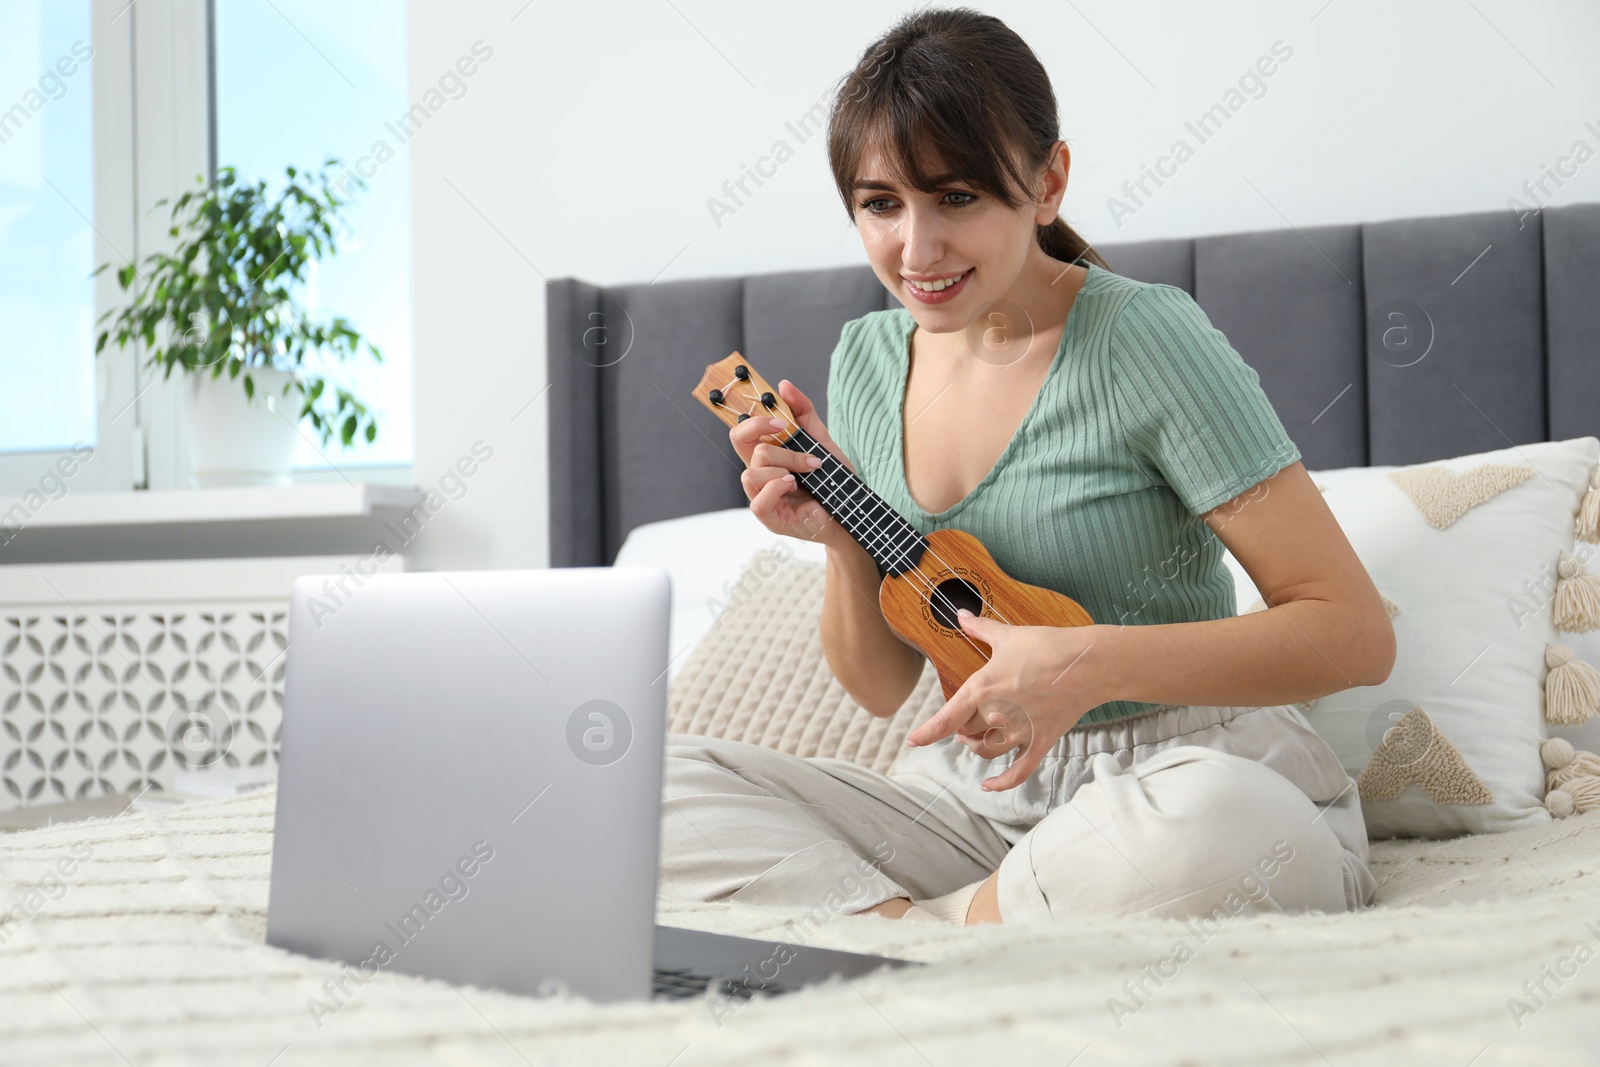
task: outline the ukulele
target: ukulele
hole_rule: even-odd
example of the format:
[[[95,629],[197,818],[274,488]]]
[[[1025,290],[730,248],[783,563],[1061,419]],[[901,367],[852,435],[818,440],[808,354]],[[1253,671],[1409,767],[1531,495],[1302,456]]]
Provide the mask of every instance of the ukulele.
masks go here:
[[[943,529],[924,535],[868,487],[849,467],[800,427],[788,406],[737,351],[709,366],[692,394],[730,427],[758,413],[785,421],[790,427],[761,437],[791,450],[818,456],[824,462],[814,470],[793,472],[796,480],[868,553],[880,572],[879,604],[890,629],[933,661],[947,701],[989,658],[990,646],[961,631],[956,613],[960,608],[1013,625],[1078,626],[1094,622],[1082,606],[1062,593],[1017,581],[1003,571],[978,539],[959,529]]]

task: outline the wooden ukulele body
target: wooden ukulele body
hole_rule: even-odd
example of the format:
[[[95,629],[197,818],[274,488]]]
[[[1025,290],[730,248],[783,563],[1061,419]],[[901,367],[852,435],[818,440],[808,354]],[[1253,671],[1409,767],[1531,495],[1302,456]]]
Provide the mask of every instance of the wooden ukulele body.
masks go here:
[[[954,613],[960,608],[1013,625],[1054,626],[1083,626],[1094,622],[1082,606],[1069,597],[1052,590],[1020,582],[1005,573],[978,539],[958,529],[943,529],[926,535],[929,546],[913,569],[883,578],[879,593],[881,609],[890,628],[904,640],[922,651],[933,662],[947,700],[971,674],[983,666],[991,652],[990,646],[962,632]]]

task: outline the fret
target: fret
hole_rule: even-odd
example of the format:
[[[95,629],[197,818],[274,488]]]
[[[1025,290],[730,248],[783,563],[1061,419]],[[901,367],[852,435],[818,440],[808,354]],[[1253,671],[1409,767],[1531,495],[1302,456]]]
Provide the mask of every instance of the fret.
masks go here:
[[[819,456],[824,462],[813,471],[796,472],[796,483],[810,493],[837,522],[858,542],[874,561],[881,575],[897,576],[915,567],[928,547],[927,541],[916,529],[829,451],[799,427],[795,427],[783,445],[792,450]]]

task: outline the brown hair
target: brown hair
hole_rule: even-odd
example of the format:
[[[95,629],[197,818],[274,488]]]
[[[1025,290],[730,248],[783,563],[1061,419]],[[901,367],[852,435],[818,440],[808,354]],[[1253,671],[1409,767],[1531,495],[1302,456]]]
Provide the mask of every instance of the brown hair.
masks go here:
[[[856,212],[854,184],[866,146],[881,139],[908,185],[924,193],[937,191],[926,164],[933,153],[960,179],[1015,209],[1030,200],[1034,176],[1044,168],[1059,134],[1057,103],[1047,73],[1029,46],[999,19],[966,7],[913,12],[865,49],[854,70],[846,76],[834,102],[828,129],[828,153],[838,191],[853,222]],[[1036,241],[1049,256],[1067,262],[1086,260],[1108,270],[1106,262],[1059,215],[1048,225],[1036,226]]]

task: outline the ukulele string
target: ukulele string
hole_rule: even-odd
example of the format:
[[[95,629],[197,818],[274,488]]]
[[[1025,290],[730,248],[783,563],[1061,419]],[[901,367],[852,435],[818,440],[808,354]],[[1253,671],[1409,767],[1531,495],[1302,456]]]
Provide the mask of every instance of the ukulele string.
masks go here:
[[[879,548],[892,562],[903,563],[910,557],[908,552],[894,549],[895,540],[889,531],[878,528],[876,520],[864,513],[862,506],[854,501],[841,488],[830,483],[835,473],[825,473],[820,466],[814,473],[822,474],[820,489],[826,488],[831,493],[827,495],[812,494],[847,518],[852,518],[856,515],[864,515],[867,528],[864,535],[857,538],[866,541],[869,546]],[[956,605],[913,566],[902,572],[912,586],[927,603],[933,605],[935,595],[943,604],[952,620],[956,620]],[[952,627],[986,662],[989,658],[956,622]],[[1004,622],[1008,622],[999,611],[980,597],[980,603],[989,606],[991,611]],[[838,459],[829,453],[818,457],[826,462],[831,460],[838,465]],[[723,391],[726,397],[732,389],[735,382],[729,382]],[[750,396],[752,408],[760,403],[759,398]],[[849,507],[841,507],[838,502],[841,494]],[[803,428],[790,419],[796,430],[803,432]],[[809,454],[817,454],[807,447],[802,450]],[[930,542],[924,550],[933,552]],[[753,411],[746,411],[747,416],[754,417]],[[950,566],[941,559],[946,568]],[[937,560],[937,553],[933,553]]]
[[[991,603],[983,599],[980,594],[979,599],[982,605],[988,607],[993,614],[1003,622],[1011,625],[1009,620]],[[926,551],[930,554],[948,570],[955,571],[951,565],[940,557],[929,541]],[[837,458],[832,456],[820,442],[814,442],[822,451],[821,457],[825,462],[831,460],[837,464]],[[944,599],[946,607],[950,608],[953,618],[955,605],[943,594],[938,594]],[[805,432],[791,417],[789,421],[797,431]],[[895,562],[903,562],[909,554],[903,551]],[[803,450],[808,454],[817,455],[809,446]],[[869,516],[867,522],[874,522]],[[822,471],[819,466],[818,472]]]
[[[909,557],[909,552],[895,549],[896,540],[890,531],[879,528],[877,519],[865,512],[862,505],[854,500],[839,486],[832,484],[832,479],[838,471],[829,472],[820,467],[814,471],[801,473],[813,473],[822,475],[821,482],[818,488],[830,490],[831,495],[823,495],[813,492],[818,499],[833,506],[834,510],[847,518],[863,517],[866,525],[865,531],[858,535],[858,539],[867,542],[868,546],[879,548],[891,563],[904,563]],[[952,618],[955,619],[956,605],[913,566],[902,572],[915,587],[918,580],[923,583],[921,587],[923,598],[932,604],[934,595],[940,599]],[[957,625],[955,629],[977,651],[982,655],[976,644]],[[825,463],[830,460],[837,464],[838,460],[829,453],[818,456]],[[806,454],[817,455],[809,446],[802,449]],[[839,507],[840,497],[849,507]],[[797,423],[793,423],[796,430],[803,432]],[[929,544],[925,550],[931,552],[933,547]],[[758,399],[752,398],[752,404],[759,403]],[[990,605],[991,609],[998,617],[999,613]],[[858,531],[851,530],[853,535]],[[753,416],[749,411],[745,414]]]
[[[911,579],[914,589],[918,580],[923,584],[919,590],[925,600],[932,604],[935,596],[941,601],[952,619],[956,619],[956,605],[913,566],[902,572],[908,576],[915,575],[915,579]],[[871,534],[877,533],[881,541],[877,546],[884,550],[891,562],[904,563],[909,557],[909,553],[905,551],[895,551],[894,546],[894,540],[888,531],[878,529],[876,525],[877,521],[869,515],[865,515],[868,526],[868,542],[872,541]],[[1009,620],[991,603],[986,600],[979,594],[980,605],[988,607],[993,614],[1003,622],[1010,624]],[[976,644],[959,626],[958,622],[951,627],[958,633],[981,655],[987,660],[988,658]],[[830,491],[840,488],[831,484],[834,473],[825,473],[820,466],[814,473],[823,474],[823,483]],[[946,568],[953,571],[949,564],[941,558],[929,542],[924,538],[926,552],[930,553]],[[850,504],[856,514],[864,514],[861,505],[856,503],[846,495],[845,501]],[[837,458],[826,452],[824,447],[823,454],[819,456],[824,462],[831,461],[838,465]],[[827,498],[825,502],[837,505],[836,496]],[[808,454],[817,455],[809,446],[801,450]],[[844,514],[852,515],[851,509],[837,508]],[[790,421],[797,431],[804,432],[791,418]],[[760,403],[757,398],[751,397],[753,403]],[[816,443],[818,447],[822,447],[820,443]],[[895,513],[890,509],[891,515]]]
[[[956,605],[913,566],[903,572],[906,576],[917,575],[912,584],[915,589],[918,579],[923,584],[919,591],[923,599],[932,604],[936,595],[942,601],[952,620],[956,620]],[[894,552],[893,541],[887,531],[876,530],[876,522],[869,514],[866,518],[870,531],[879,533],[884,539],[892,562],[903,562],[909,557],[909,553],[904,551]],[[987,661],[990,657],[984,653],[970,637],[960,628],[958,620],[952,628],[976,651]],[[986,600],[979,594],[980,605],[988,607],[992,613],[1002,621],[1010,624],[1008,619],[991,603]],[[953,570],[947,562],[943,560],[933,548],[931,542],[927,542],[925,550],[949,570]],[[831,490],[839,488],[831,484],[832,473],[824,473],[823,483]],[[831,460],[838,464],[838,460],[823,448],[824,455],[818,456],[825,461]],[[847,499],[857,513],[861,513],[861,506]],[[788,421],[799,431],[805,432],[791,417]],[[808,454],[817,455],[808,445],[802,450]],[[834,503],[836,498],[829,498],[825,502]],[[846,509],[839,509],[847,514],[851,513]],[[820,467],[815,473],[823,473]],[[822,447],[819,442],[814,442],[818,447]]]
[[[1010,625],[1010,620],[1006,618],[996,605],[982,597],[974,587],[973,592],[977,595],[980,602],[980,608],[987,607],[991,614],[1000,621]],[[928,588],[940,598],[946,608],[950,610],[953,618],[957,607],[949,598],[947,594],[939,591],[938,587],[930,584]],[[954,570],[939,555],[930,542],[923,538],[925,552],[948,569]],[[909,574],[914,574],[925,583],[929,581],[916,567],[912,566],[902,573]],[[903,562],[909,558],[909,552],[901,550],[894,558],[893,562]],[[825,474],[824,481],[834,476],[831,472]],[[872,521],[869,515],[868,522]]]
[[[822,475],[820,488],[835,492],[832,496],[824,498],[851,517],[863,516],[870,529],[874,529],[875,520],[856,502],[847,493],[839,492],[839,487],[831,482],[837,472],[819,469],[815,473]],[[954,602],[913,565],[902,571],[902,575],[922,593],[924,599],[933,604],[935,597],[955,618],[956,606]],[[882,541],[879,546],[891,563],[903,563],[909,559],[910,552],[897,548],[897,541],[886,531],[878,530]],[[842,498],[848,508],[839,508],[835,502]],[[927,545],[923,551],[932,553],[931,545]],[[806,449],[807,454],[816,454]],[[966,634],[957,627],[957,631]]]

